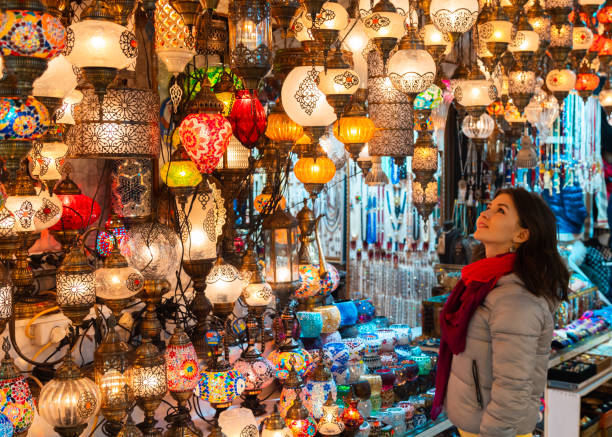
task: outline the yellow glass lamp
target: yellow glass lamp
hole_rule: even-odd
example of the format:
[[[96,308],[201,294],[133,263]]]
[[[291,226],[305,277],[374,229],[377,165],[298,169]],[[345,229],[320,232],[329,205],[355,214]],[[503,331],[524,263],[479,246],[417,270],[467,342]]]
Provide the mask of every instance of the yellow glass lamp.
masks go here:
[[[373,121],[365,115],[352,114],[350,109],[347,114],[334,123],[333,128],[333,134],[338,140],[345,144],[345,148],[350,154],[353,160],[357,160],[361,151],[367,142],[371,140],[376,131],[376,127]]]
[[[179,198],[191,194],[202,180],[202,177],[195,163],[187,157],[182,145],[179,145],[177,149],[171,156],[170,161],[166,162],[160,171],[162,182],[168,186]]]

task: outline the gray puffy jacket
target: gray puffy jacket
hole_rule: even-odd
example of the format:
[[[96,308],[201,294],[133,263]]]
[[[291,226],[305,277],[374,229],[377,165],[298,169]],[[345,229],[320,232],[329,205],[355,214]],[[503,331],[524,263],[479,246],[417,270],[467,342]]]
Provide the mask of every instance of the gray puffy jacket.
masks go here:
[[[454,425],[465,431],[478,434],[482,437],[511,437],[532,432],[538,420],[539,399],[545,388],[550,347],[553,333],[552,305],[543,297],[537,297],[526,290],[523,284],[514,273],[501,278],[494,289],[488,294],[484,302],[475,312],[468,326],[465,352],[453,356],[445,404],[448,416]]]

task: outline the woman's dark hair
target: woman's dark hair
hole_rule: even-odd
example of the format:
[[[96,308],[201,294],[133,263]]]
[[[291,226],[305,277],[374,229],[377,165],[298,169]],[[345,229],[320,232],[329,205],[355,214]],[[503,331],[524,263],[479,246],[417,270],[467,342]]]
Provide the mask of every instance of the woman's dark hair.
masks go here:
[[[520,226],[529,230],[529,238],[517,248],[514,271],[524,284],[526,289],[535,295],[542,296],[556,302],[567,299],[567,292],[570,274],[557,249],[556,219],[552,211],[541,196],[521,188],[506,188],[498,191],[495,195],[506,194],[511,197],[518,214]],[[475,259],[479,258],[480,253],[475,253]]]

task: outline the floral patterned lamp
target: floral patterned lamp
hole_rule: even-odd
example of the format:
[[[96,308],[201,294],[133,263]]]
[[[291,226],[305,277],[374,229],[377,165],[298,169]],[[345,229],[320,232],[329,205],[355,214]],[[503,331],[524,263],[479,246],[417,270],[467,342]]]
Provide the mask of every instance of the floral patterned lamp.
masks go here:
[[[81,325],[95,303],[95,281],[94,270],[89,263],[82,247],[79,245],[71,249],[65,257],[61,267],[58,269],[56,277],[57,291],[57,302],[64,314],[76,325]]]
[[[258,437],[259,433],[258,424],[252,411],[247,408],[234,408],[222,412],[219,416],[218,422],[224,435],[228,437]]]
[[[54,378],[40,390],[38,412],[49,424],[53,426],[55,431],[63,437],[78,437],[85,430],[89,419],[96,416],[100,409],[100,401],[101,395],[98,386],[91,380],[83,375],[68,353],[62,365],[57,371]]]
[[[344,423],[339,420],[339,407],[330,396],[322,407],[323,413],[321,418],[318,423],[317,427],[319,433],[326,436],[331,435],[337,435],[343,432],[345,428]]]

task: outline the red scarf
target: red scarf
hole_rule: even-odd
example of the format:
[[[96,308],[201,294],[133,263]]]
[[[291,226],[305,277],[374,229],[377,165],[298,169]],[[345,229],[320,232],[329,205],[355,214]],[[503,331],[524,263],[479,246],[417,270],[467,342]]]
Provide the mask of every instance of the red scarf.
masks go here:
[[[489,292],[493,289],[500,278],[512,272],[516,255],[515,253],[507,253],[496,257],[486,258],[467,265],[462,269],[461,278],[451,293],[440,315],[441,340],[437,365],[435,394],[432,411],[432,419],[436,418],[442,411],[451,368],[452,356],[463,352],[465,348],[468,325],[476,309],[482,304]]]

